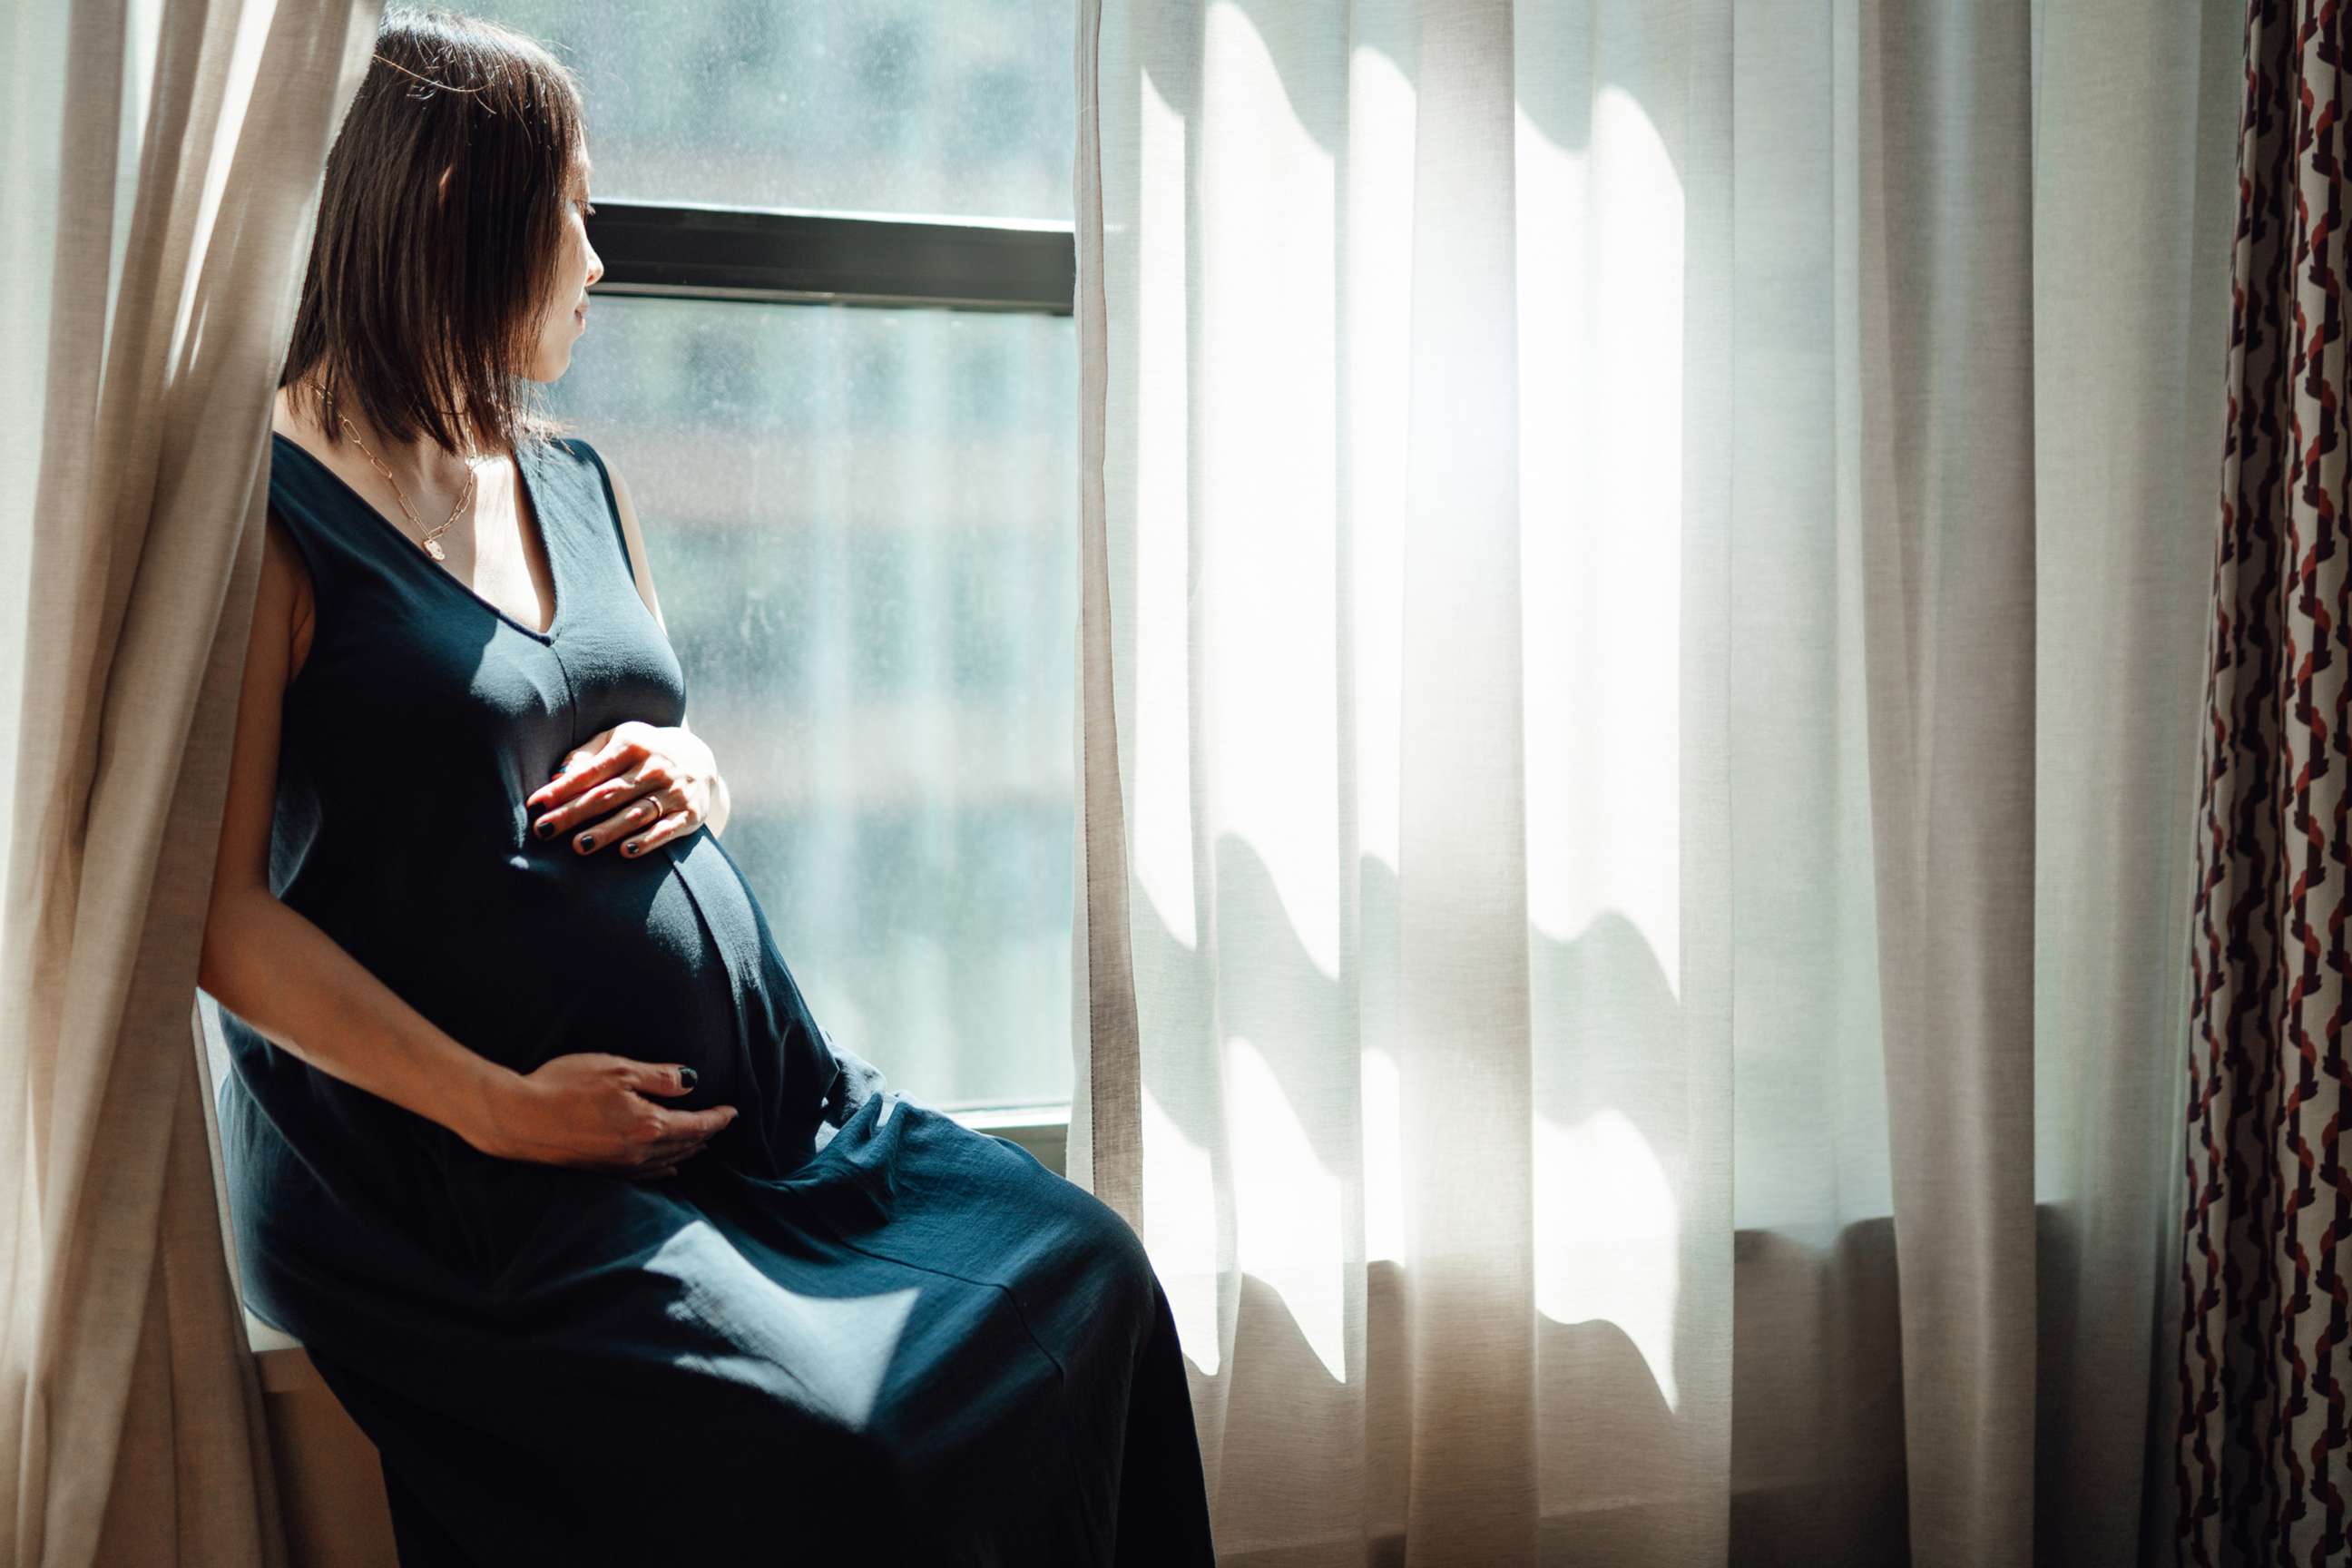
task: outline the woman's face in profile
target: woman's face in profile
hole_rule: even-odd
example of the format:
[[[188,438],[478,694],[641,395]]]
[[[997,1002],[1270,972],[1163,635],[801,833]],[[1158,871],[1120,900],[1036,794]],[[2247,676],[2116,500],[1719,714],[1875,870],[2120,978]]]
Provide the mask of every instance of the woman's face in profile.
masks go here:
[[[590,204],[591,164],[583,146],[573,163],[551,298],[542,304],[530,379],[541,383],[553,382],[568,370],[574,343],[584,330],[588,300],[587,289],[602,277],[604,268],[585,235],[585,218]]]

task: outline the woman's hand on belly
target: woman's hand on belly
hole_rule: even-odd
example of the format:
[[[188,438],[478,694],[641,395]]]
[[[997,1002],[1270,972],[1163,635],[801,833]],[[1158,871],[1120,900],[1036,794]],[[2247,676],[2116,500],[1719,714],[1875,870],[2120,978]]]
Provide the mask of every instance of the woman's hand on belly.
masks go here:
[[[682,726],[658,726],[630,720],[600,733],[575,750],[551,781],[525,799],[526,808],[537,813],[531,830],[543,840],[572,833],[573,851],[587,855],[618,844],[624,856],[637,857],[662,843],[697,830],[709,819],[719,782],[714,753],[706,742]]]
[[[646,1097],[688,1093],[689,1068],[598,1052],[581,1052],[551,1058],[530,1072],[505,1079],[484,1120],[486,1131],[468,1138],[477,1149],[495,1156],[647,1177],[667,1176],[732,1121],[738,1111],[730,1105],[693,1111],[666,1107]]]

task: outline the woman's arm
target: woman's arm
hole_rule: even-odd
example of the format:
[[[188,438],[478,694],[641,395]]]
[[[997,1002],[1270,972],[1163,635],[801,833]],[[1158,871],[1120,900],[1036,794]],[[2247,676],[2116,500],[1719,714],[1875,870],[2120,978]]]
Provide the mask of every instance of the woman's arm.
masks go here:
[[[226,805],[198,975],[199,985],[272,1041],[312,1066],[478,1141],[488,1131],[493,1099],[518,1075],[467,1047],[430,1023],[305,917],[284,905],[268,889],[268,872],[282,699],[310,625],[310,590],[281,523],[268,521],[237,713]]]
[[[648,553],[645,546],[630,492],[619,471],[606,460],[605,470],[611,481],[638,591],[667,636],[651,575]],[[705,824],[714,836],[720,833],[728,818],[731,804],[726,782],[714,766],[710,773],[712,801]],[[682,720],[678,728],[690,731],[689,726]]]
[[[265,1037],[318,1069],[450,1128],[478,1150],[507,1157],[647,1175],[667,1175],[735,1117],[730,1105],[694,1112],[665,1107],[646,1097],[688,1092],[680,1066],[596,1052],[560,1055],[524,1076],[494,1062],[435,1026],[307,918],[284,905],[268,889],[268,873],[284,689],[308,646],[310,588],[293,547],[274,518],[268,527],[242,686],[218,856],[200,959],[198,984]]]

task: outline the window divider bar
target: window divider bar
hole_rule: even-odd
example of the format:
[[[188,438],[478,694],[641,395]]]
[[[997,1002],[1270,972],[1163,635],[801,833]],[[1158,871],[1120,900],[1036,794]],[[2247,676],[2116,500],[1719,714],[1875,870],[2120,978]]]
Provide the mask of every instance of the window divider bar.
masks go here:
[[[1069,223],[960,220],[608,200],[598,202],[587,231],[606,271],[591,293],[730,300],[930,307],[1071,315],[1075,298],[1074,226]]]

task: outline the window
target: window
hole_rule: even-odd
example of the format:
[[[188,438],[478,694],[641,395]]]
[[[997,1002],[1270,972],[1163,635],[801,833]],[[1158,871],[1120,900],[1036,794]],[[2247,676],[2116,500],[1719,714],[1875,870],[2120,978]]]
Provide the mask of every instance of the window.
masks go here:
[[[947,215],[977,219],[1071,219],[1075,118],[1073,0],[479,0],[469,12],[511,25],[547,43],[579,75],[586,99],[599,195],[646,201],[874,213]]]
[[[1069,0],[841,0],[651,6],[572,0],[488,0],[474,10],[531,32],[573,66],[586,91],[597,210],[589,232],[607,268],[585,336],[550,398],[627,478],[646,527],[663,610],[688,680],[690,718],[720,756],[734,802],[724,839],[752,881],[787,961],[827,1032],[920,1100],[948,1107],[1064,1103],[1070,1097],[1074,634],[1076,612],[1076,371],[1069,219],[1073,148]]]

